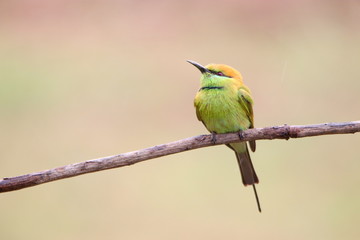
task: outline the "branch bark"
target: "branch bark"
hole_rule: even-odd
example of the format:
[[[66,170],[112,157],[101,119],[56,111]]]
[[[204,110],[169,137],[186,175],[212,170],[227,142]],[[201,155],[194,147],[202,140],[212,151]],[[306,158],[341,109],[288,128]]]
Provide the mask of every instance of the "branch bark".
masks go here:
[[[43,171],[9,178],[4,178],[0,182],[0,192],[6,192],[29,187],[53,181],[98,171],[132,165],[136,163],[155,158],[199,148],[242,141],[272,139],[283,139],[309,137],[314,136],[336,134],[346,134],[360,132],[360,121],[352,121],[354,122],[328,123],[313,125],[299,125],[287,126],[289,125],[261,128],[251,129],[238,133],[217,134],[215,144],[212,140],[212,135],[201,135],[140,150],[107,157],[72,164]]]

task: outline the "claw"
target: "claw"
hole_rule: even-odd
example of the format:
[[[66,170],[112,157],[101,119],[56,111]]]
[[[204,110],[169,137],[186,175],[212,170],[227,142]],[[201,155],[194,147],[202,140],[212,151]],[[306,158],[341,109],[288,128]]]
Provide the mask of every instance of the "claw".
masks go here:
[[[211,140],[214,145],[216,144],[216,133],[212,132],[211,131],[212,139]]]
[[[244,138],[243,131],[241,130],[239,131],[238,132],[239,140],[243,140]]]

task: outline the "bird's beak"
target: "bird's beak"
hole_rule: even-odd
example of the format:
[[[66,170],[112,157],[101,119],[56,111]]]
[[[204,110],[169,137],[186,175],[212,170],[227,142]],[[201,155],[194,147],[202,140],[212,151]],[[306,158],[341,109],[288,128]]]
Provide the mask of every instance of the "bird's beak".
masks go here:
[[[210,72],[208,69],[196,62],[189,60],[186,61],[193,65],[200,70],[201,73],[203,74],[207,72]]]

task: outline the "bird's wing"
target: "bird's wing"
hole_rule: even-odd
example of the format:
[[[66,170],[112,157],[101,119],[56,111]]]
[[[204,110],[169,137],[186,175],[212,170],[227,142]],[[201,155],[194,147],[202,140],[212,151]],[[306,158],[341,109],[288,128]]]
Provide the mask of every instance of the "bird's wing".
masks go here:
[[[254,118],[252,104],[253,106],[253,101],[248,89],[244,87],[240,87],[238,91],[239,101],[241,108],[245,111],[248,118],[250,122],[250,124],[249,128],[254,128]],[[253,152],[256,150],[256,146],[255,141],[249,141],[250,147]]]
[[[198,108],[199,110],[198,103],[196,100],[196,99],[195,97],[194,106],[195,106],[197,119],[200,121],[202,121],[200,114]]]

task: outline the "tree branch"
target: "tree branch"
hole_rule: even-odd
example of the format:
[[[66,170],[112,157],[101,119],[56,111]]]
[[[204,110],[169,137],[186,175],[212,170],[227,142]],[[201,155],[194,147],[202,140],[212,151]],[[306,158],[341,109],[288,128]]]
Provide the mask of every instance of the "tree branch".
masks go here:
[[[289,126],[287,125],[281,126],[251,129],[239,133],[217,134],[215,144],[212,140],[212,135],[201,135],[140,150],[107,157],[87,161],[68,165],[47,170],[9,178],[4,178],[0,182],[0,192],[6,192],[21,189],[61,179],[77,176],[83,174],[109,169],[131,165],[143,161],[168,155],[195,149],[215,145],[226,144],[236,142],[253,140],[274,139],[281,139],[298,138],[323,135],[336,134],[344,134],[360,132],[360,121],[352,121],[354,122],[332,123],[328,123],[313,125],[297,125]]]

